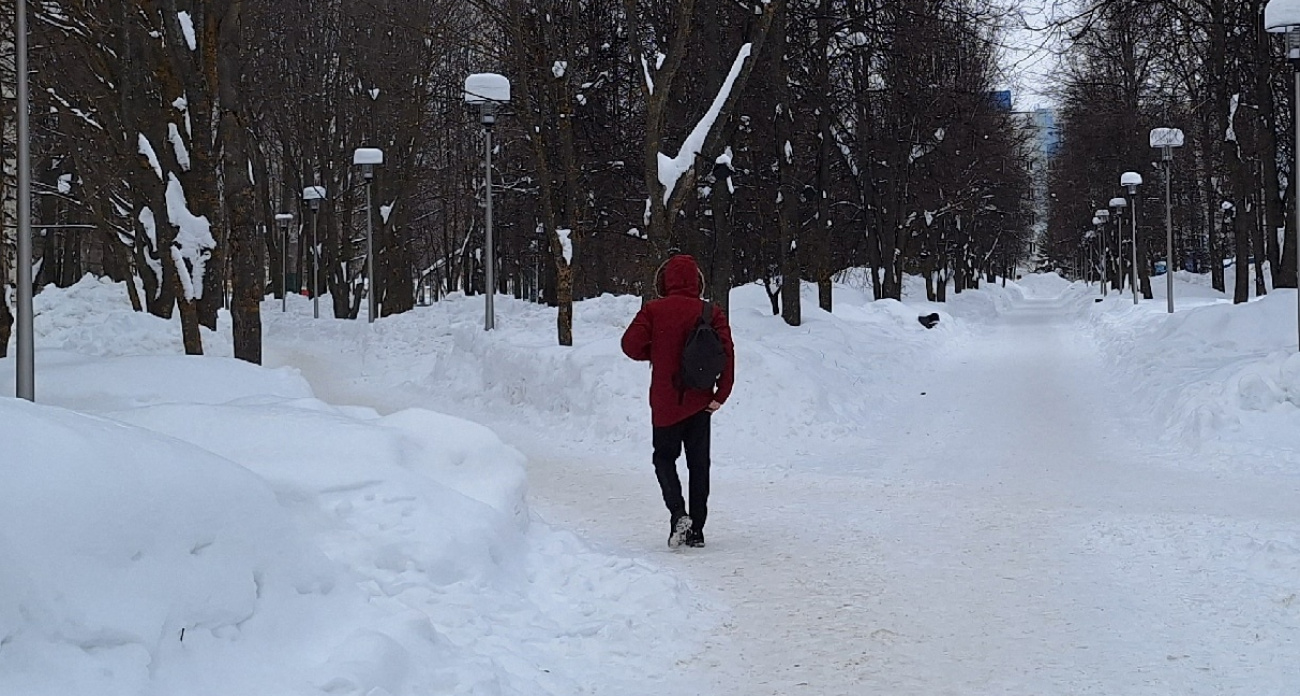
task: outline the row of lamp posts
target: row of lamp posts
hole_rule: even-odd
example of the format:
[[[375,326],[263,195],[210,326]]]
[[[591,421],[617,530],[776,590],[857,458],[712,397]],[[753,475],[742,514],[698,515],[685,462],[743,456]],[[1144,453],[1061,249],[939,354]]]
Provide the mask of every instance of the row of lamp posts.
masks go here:
[[[27,0],[15,0],[15,38],[17,173],[18,215],[16,293],[16,397],[34,402],[34,359],[32,251],[30,187],[31,183],[30,148]],[[485,133],[486,218],[485,223],[485,330],[494,329],[493,297],[494,293],[492,227],[492,131],[499,109],[510,102],[510,82],[501,75],[481,73],[466,78],[464,96],[467,107],[477,110]],[[1292,178],[1300,171],[1300,0],[1269,0],[1265,8],[1265,25],[1268,32],[1286,33],[1287,59],[1294,65],[1296,142]],[[1171,201],[1172,150],[1183,145],[1182,131],[1162,128],[1151,132],[1151,147],[1161,147],[1166,174],[1166,264],[1168,312],[1174,311],[1173,271],[1174,267]],[[354,164],[362,165],[367,184],[368,256],[367,268],[370,321],[374,321],[377,311],[374,293],[373,227],[370,186],[374,165],[383,163],[382,151],[364,147],[354,152]],[[326,193],[322,186],[305,188],[303,197],[313,210],[313,315],[319,318],[316,217]],[[1133,197],[1142,178],[1130,171],[1120,180]],[[1110,212],[1099,209],[1092,223],[1102,228]],[[1295,243],[1300,249],[1300,206],[1296,206],[1297,223]],[[1300,333],[1300,288],[1297,292],[1297,329]],[[1136,275],[1136,246],[1134,242],[1131,274]],[[1296,253],[1297,276],[1300,280],[1300,252]],[[1137,289],[1134,281],[1134,299],[1137,303]]]
[[[495,295],[492,190],[492,135],[497,116],[510,100],[510,83],[504,76],[490,73],[477,73],[466,78],[464,92],[464,100],[468,108],[476,112],[485,135],[485,330],[494,330],[495,318],[493,300]],[[380,311],[376,290],[373,221],[374,210],[372,186],[376,167],[384,164],[384,152],[377,148],[357,148],[353,155],[353,164],[359,167],[366,186],[367,195],[366,280],[368,322],[374,323]],[[326,190],[320,186],[304,188],[303,199],[313,210],[312,257],[313,316],[319,319],[318,284],[318,243],[316,235],[316,221],[321,201],[326,198]],[[283,213],[276,216],[282,230],[282,273],[285,277],[285,297],[287,298],[287,266],[288,228],[293,218],[291,214]],[[287,308],[282,298],[282,312]]]
[[[35,402],[32,245],[31,228],[29,94],[26,0],[17,0],[15,22],[18,170],[18,204],[16,324],[16,397]],[[480,73],[471,75],[465,81],[464,99],[467,107],[476,112],[485,135],[485,330],[494,330],[495,265],[492,220],[492,132],[498,115],[510,101],[510,83],[499,74]],[[353,164],[359,167],[367,189],[367,234],[366,293],[368,300],[368,321],[373,323],[379,312],[375,270],[372,185],[376,168],[384,163],[384,152],[376,148],[357,148],[353,155]],[[312,261],[311,280],[314,318],[319,318],[319,261],[318,220],[322,201],[327,199],[326,187],[315,185],[303,189],[302,199],[312,211],[311,256]],[[281,271],[284,283],[281,312],[287,311],[288,279],[287,251],[293,215],[286,212],[275,215],[275,219],[281,231]]]
[[[1162,161],[1165,171],[1166,195],[1166,250],[1167,312],[1174,313],[1174,251],[1173,247],[1171,186],[1172,174],[1173,149],[1184,145],[1184,134],[1180,129],[1158,128],[1150,132],[1150,146],[1162,150]],[[1121,197],[1112,198],[1108,204],[1118,220],[1126,209],[1130,209],[1130,220],[1131,224],[1129,278],[1134,305],[1139,303],[1137,275],[1137,189],[1144,183],[1140,173],[1130,171],[1121,175],[1120,184],[1128,194],[1128,199]],[[1104,226],[1111,216],[1110,210],[1098,209],[1092,221],[1104,246]],[[1105,293],[1105,277],[1100,284]],[[1121,226],[1118,234],[1122,238],[1123,231]],[[1105,253],[1103,248],[1102,257],[1105,264]],[[1118,253],[1122,254],[1122,244]]]

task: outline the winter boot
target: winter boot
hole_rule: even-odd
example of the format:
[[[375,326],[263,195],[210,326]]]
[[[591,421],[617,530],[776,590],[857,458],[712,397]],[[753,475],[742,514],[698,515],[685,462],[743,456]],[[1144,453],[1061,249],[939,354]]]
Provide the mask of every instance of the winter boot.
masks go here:
[[[670,533],[667,543],[670,548],[676,548],[685,542],[692,529],[692,520],[688,515],[673,518],[670,523]]]
[[[693,529],[687,533],[683,542],[687,546],[697,548],[705,547],[705,540],[702,531],[698,531]]]

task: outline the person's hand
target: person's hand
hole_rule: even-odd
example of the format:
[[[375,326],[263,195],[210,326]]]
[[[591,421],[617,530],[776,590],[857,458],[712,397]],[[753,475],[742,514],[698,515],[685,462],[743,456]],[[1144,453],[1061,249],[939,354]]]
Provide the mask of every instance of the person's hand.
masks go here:
[[[722,406],[722,404],[716,401],[711,401],[707,407],[708,413],[714,413],[718,411]]]

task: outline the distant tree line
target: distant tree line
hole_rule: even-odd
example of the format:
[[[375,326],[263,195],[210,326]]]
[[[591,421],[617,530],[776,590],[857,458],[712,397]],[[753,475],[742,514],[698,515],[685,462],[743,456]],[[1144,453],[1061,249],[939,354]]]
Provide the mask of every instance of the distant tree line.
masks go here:
[[[215,327],[220,309],[230,309],[237,357],[261,361],[261,300],[288,292],[327,295],[335,318],[356,318],[369,291],[385,316],[452,293],[484,291],[482,128],[463,105],[463,79],[474,72],[499,72],[512,80],[514,96],[494,132],[496,291],[557,306],[558,342],[571,345],[573,301],[606,292],[651,294],[654,268],[677,249],[700,258],[711,297],[725,304],[729,288],[756,282],[768,288],[773,310],[793,326],[802,322],[798,280],[818,283],[820,307],[831,310],[831,280],[846,268],[868,267],[876,298],[900,298],[906,274],[923,274],[933,300],[1012,273],[1028,252],[1032,227],[1026,135],[1022,120],[992,98],[1004,18],[976,0],[440,0],[46,0],[31,4],[37,286],[72,284],[86,272],[126,281],[135,307],[164,317],[179,313],[187,353],[202,353],[200,326]],[[0,281],[13,283],[12,43],[1,43],[5,242]],[[380,147],[386,159],[369,185],[350,162],[355,147]],[[374,287],[365,285],[367,221],[374,230]],[[327,196],[315,218],[301,192],[323,186]],[[294,215],[286,231],[275,216]]]
[[[1264,32],[1263,11],[1267,0],[1109,0],[1089,4],[1059,25],[1066,45],[1061,94],[1061,149],[1051,174],[1048,254],[1057,266],[1078,277],[1103,278],[1117,288],[1128,273],[1127,227],[1122,247],[1113,221],[1100,231],[1091,224],[1095,212],[1121,193],[1120,173],[1136,170],[1146,181],[1139,191],[1138,264],[1140,291],[1151,298],[1150,276],[1157,261],[1167,261],[1168,268],[1210,273],[1215,288],[1227,292],[1228,268],[1235,302],[1266,293],[1269,279],[1274,287],[1295,287],[1295,191],[1292,158],[1294,132],[1291,69],[1283,60],[1282,38]],[[1175,151],[1172,175],[1175,257],[1165,259],[1165,169],[1147,140],[1150,128],[1175,127],[1186,132],[1186,146]]]

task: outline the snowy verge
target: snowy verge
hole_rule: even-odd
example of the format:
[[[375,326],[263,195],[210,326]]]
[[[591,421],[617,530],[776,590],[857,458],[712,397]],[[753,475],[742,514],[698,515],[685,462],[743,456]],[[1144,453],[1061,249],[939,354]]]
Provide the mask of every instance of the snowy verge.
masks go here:
[[[131,311],[123,287],[85,281],[69,291],[47,290],[38,326],[37,405],[0,398],[0,476],[7,483],[0,492],[0,694],[256,693],[397,696],[436,693],[536,694],[682,692],[680,670],[675,669],[713,622],[714,610],[672,574],[645,562],[594,551],[575,537],[529,518],[524,458],[485,427],[424,409],[405,409],[383,416],[369,408],[332,406],[318,399],[296,368],[267,369],[220,357],[186,357],[166,338],[179,331],[175,323]],[[13,360],[0,360],[0,393],[12,393]]]
[[[312,655],[334,640],[349,615],[365,607],[363,596],[340,585],[340,572],[296,533],[270,490],[250,472],[190,445],[117,423],[51,407],[0,399],[0,438],[6,443],[5,484],[0,520],[0,673],[10,694],[91,694],[190,693],[185,677],[214,669],[216,663],[238,660],[247,669],[229,678],[243,693],[258,685],[296,693],[316,659]],[[272,670],[268,655],[284,662]]]
[[[1164,429],[1157,436],[1204,447],[1226,437],[1235,440],[1234,452],[1247,453],[1260,446],[1262,457],[1243,456],[1233,466],[1293,470],[1300,461],[1300,435],[1292,434],[1300,412],[1300,355],[1297,350],[1295,290],[1278,290],[1239,306],[1208,286],[1206,278],[1180,273],[1176,276],[1176,313],[1167,314],[1163,282],[1152,282],[1156,299],[1133,305],[1130,297],[1113,294],[1088,309],[1092,331],[1118,373],[1138,387],[1134,390],[1139,407],[1154,414]]]
[[[620,351],[620,336],[640,307],[640,298],[605,295],[576,303],[573,348],[555,345],[555,309],[500,296],[497,302],[497,329],[482,331],[482,298],[453,295],[446,300],[371,324],[311,319],[309,303],[291,297],[290,312],[267,311],[267,363],[298,366],[318,390],[340,390],[330,400],[430,405],[486,422],[507,420],[545,430],[564,440],[600,445],[642,446],[649,432],[648,365],[628,360]],[[955,294],[947,304],[924,302],[924,287],[909,285],[909,299],[873,301],[870,294],[849,282],[834,286],[834,313],[818,308],[816,286],[804,287],[801,326],[791,327],[774,314],[762,286],[750,285],[732,290],[729,316],[737,346],[737,383],[731,400],[716,418],[718,442],[787,454],[809,438],[860,447],[863,427],[886,409],[902,372],[923,368],[928,354],[960,343],[978,323],[991,319],[1024,295],[1015,284]],[[933,311],[941,315],[939,326],[927,331],[916,319]]]

